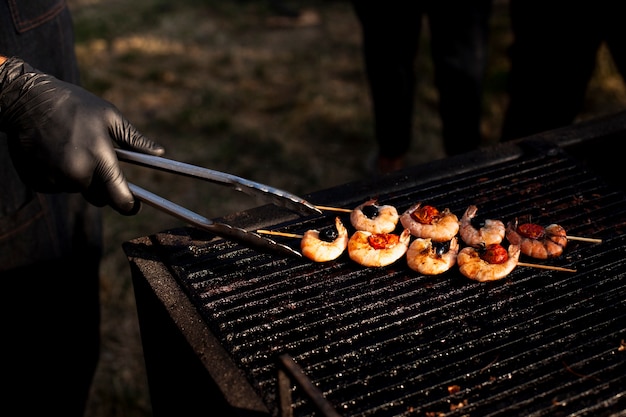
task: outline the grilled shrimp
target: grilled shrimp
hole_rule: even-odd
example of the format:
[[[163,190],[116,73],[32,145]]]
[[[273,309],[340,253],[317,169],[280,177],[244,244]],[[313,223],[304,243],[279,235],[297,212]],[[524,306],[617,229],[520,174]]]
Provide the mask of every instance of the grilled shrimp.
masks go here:
[[[413,270],[425,275],[436,275],[444,273],[455,265],[457,256],[459,250],[458,239],[455,237],[448,242],[433,242],[429,239],[416,238],[410,245],[407,252],[407,264]]]
[[[511,243],[520,246],[522,254],[539,259],[546,259],[560,256],[567,244],[567,236],[564,228],[556,224],[552,224],[544,228],[538,224],[526,223],[519,225],[517,221],[508,223],[506,231],[507,240]]]
[[[372,199],[358,206],[351,212],[350,217],[351,223],[356,230],[366,231],[377,234],[384,233],[390,233],[394,231],[397,225],[399,219],[399,215],[395,207],[388,205],[378,205],[377,199]]]
[[[465,212],[460,221],[460,226],[459,233],[464,243],[473,247],[485,247],[491,244],[497,244],[501,243],[505,236],[506,229],[504,223],[498,220],[487,219],[477,225],[476,218],[477,207],[474,205],[470,205]]]
[[[315,230],[308,230],[304,235],[301,241],[301,251],[304,256],[316,262],[324,262],[336,259],[344,252],[347,247],[348,241],[348,232],[338,217],[336,217],[334,227],[325,229],[321,231]]]
[[[457,261],[460,271],[463,275],[470,279],[482,282],[502,279],[506,276],[517,266],[520,253],[520,246],[511,244],[507,250],[499,244],[492,244],[483,249],[477,249],[469,246],[462,249],[458,254]]]
[[[358,230],[353,234],[348,243],[348,250],[350,258],[354,261],[364,266],[373,267],[379,267],[391,264],[403,256],[407,251],[411,236],[409,231],[405,229],[400,235],[385,233],[377,234],[365,231]]]
[[[444,242],[449,241],[459,232],[459,222],[457,216],[451,212],[447,208],[440,212],[437,208],[427,205],[422,206],[421,203],[417,203],[404,212],[400,217],[400,221],[404,228],[409,229],[412,235],[419,238],[429,238],[435,242]]]

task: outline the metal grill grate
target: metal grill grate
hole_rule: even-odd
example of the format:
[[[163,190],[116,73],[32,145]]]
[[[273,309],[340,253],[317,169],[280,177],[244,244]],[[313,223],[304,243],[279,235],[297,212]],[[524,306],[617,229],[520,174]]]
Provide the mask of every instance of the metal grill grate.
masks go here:
[[[285,259],[248,250],[230,242],[218,241],[173,251],[164,255],[171,272],[272,413],[277,415],[276,358],[288,353],[341,415],[349,416],[472,415],[489,416],[606,415],[626,409],[626,250],[626,197],[559,149],[529,142],[521,153],[488,161],[462,161],[452,170],[422,177],[408,175],[373,189],[355,189],[336,203],[351,208],[371,197],[378,197],[381,203],[395,205],[400,213],[418,201],[450,209],[460,217],[470,203],[478,206],[478,217],[512,220],[517,216],[529,216],[539,224],[558,223],[571,235],[601,238],[602,244],[570,241],[562,257],[544,263],[578,269],[576,274],[519,267],[501,281],[479,283],[466,279],[455,268],[440,276],[423,276],[409,269],[404,259],[385,268],[365,268],[349,260],[346,254],[329,264],[316,264],[304,259]],[[322,217],[299,219],[274,226],[297,234],[331,225],[335,212]],[[294,416],[313,415],[311,405],[295,396]],[[348,215],[341,215],[345,225],[349,223]]]

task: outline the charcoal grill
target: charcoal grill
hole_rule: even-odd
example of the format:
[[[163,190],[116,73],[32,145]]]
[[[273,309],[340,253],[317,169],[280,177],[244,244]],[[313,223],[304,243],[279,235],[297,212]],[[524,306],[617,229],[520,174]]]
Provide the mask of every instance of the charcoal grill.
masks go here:
[[[503,280],[484,283],[472,282],[453,269],[439,276],[423,276],[409,269],[403,259],[385,268],[364,268],[344,256],[326,265],[255,251],[189,227],[169,230],[123,243],[132,271],[154,415],[215,415],[282,416],[278,388],[279,360],[287,357],[340,416],[540,416],[551,415],[604,416],[626,414],[626,200],[615,144],[626,139],[626,114],[620,114],[411,168],[380,178],[340,186],[304,197],[315,204],[351,208],[374,196],[402,211],[418,201],[449,209],[460,216],[470,204],[477,204],[479,217],[507,220],[529,215],[535,223],[559,223],[572,235],[602,239],[602,244],[570,241],[562,257],[541,263],[576,269],[576,274],[519,266]],[[269,205],[227,216],[227,222],[249,229],[270,228],[301,234],[308,229],[329,227],[337,213],[302,218]],[[311,399],[293,380],[290,385],[288,413],[298,416],[320,415]]]

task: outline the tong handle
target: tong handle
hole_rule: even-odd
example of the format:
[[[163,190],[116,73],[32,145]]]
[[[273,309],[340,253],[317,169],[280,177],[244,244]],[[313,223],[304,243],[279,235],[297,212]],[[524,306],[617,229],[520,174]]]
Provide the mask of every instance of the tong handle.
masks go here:
[[[231,226],[223,223],[215,222],[160,196],[150,192],[132,183],[128,183],[130,189],[134,196],[141,201],[167,214],[171,215],[192,225],[221,237],[238,242],[246,246],[292,256],[303,257],[299,252],[287,246],[253,232]]]
[[[124,161],[147,167],[158,169],[167,172],[204,180],[230,187],[253,196],[259,196],[279,206],[284,207],[303,215],[322,214],[320,209],[300,197],[279,189],[230,174],[156,156],[116,148],[118,159]]]

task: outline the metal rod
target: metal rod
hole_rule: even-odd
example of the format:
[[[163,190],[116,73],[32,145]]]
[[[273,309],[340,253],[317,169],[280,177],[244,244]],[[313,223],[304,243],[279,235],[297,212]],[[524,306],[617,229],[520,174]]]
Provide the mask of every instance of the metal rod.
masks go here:
[[[288,375],[291,379],[304,393],[313,403],[316,409],[325,417],[342,417],[333,407],[318,389],[305,374],[296,362],[288,354],[284,354],[279,357],[279,389],[282,389],[279,393],[281,401],[281,412],[285,413],[280,417],[291,417],[292,413],[290,403],[287,408],[283,402],[286,398],[291,404],[290,384],[285,385],[284,374]],[[280,372],[283,372],[282,381]],[[289,392],[283,392],[286,388]]]

